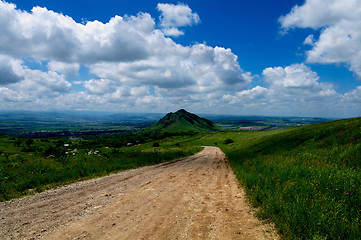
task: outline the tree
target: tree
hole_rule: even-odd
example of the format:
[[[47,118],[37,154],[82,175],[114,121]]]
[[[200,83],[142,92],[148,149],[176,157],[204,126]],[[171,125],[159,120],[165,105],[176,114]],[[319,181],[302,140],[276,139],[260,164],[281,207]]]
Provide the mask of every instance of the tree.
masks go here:
[[[27,146],[29,146],[33,144],[34,144],[34,140],[30,138],[28,138],[25,142]]]

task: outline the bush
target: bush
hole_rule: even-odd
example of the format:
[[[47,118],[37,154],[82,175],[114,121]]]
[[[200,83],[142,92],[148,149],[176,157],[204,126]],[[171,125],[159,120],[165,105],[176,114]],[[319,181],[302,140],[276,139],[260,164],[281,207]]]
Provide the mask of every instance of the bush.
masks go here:
[[[34,140],[30,138],[26,140],[26,145],[29,146],[34,144]]]
[[[158,142],[154,142],[156,143],[153,143],[153,147],[160,147],[160,144]]]
[[[226,140],[225,138],[224,144],[226,145],[234,142],[233,141],[233,140],[229,138],[227,138]]]

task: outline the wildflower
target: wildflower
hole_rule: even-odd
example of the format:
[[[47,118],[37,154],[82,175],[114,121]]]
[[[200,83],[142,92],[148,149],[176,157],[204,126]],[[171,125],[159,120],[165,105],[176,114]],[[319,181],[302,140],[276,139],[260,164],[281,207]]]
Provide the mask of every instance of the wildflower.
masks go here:
[[[345,193],[346,196],[351,194],[350,193],[350,192],[346,190]]]

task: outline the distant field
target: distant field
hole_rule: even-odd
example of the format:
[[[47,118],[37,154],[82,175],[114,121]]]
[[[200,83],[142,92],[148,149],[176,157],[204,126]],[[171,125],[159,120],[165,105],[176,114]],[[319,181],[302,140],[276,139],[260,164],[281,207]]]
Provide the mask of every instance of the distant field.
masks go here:
[[[319,118],[313,118],[291,117],[277,117],[255,116],[233,116],[211,115],[205,115],[205,117],[215,123],[221,128],[225,130],[237,130],[241,127],[260,127],[266,129],[281,129],[305,125],[322,122],[328,121],[331,119]]]
[[[66,135],[79,134],[89,135],[90,134],[96,135],[101,133],[129,131],[137,130],[149,126],[159,120],[160,114],[128,114],[92,113],[72,112],[68,113],[54,112],[0,112],[0,133],[3,134],[28,137],[50,137]]]

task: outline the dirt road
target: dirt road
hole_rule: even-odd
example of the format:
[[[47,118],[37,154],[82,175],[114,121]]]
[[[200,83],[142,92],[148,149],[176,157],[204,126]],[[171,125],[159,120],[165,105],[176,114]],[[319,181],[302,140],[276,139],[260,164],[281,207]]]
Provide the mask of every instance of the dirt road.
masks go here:
[[[239,188],[234,175],[220,149],[213,147],[206,147],[203,151],[193,156],[179,160],[154,166],[145,167],[100,178],[77,183],[31,196],[6,202],[0,204],[0,239],[272,239],[277,238],[268,225],[263,225],[252,215],[252,211],[245,200],[245,193]]]

